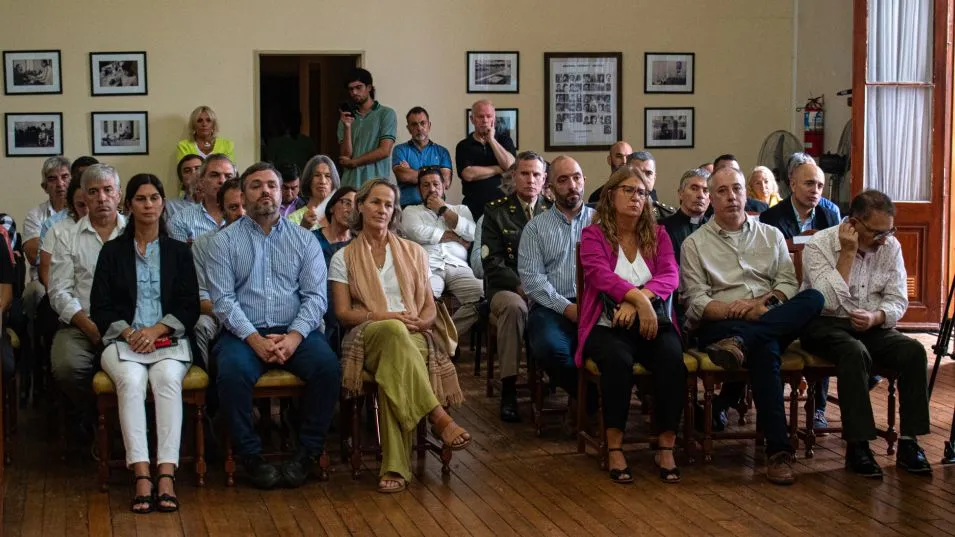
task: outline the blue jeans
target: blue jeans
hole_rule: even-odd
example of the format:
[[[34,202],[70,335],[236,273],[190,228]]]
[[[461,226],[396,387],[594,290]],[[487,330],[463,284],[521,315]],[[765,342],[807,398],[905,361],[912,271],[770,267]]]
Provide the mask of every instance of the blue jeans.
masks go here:
[[[339,393],[341,372],[338,359],[330,348],[321,332],[315,330],[305,338],[285,365],[267,364],[258,357],[251,346],[225,330],[214,347],[218,389],[220,398],[220,411],[228,421],[236,454],[242,456],[260,454],[262,447],[261,441],[254,429],[252,417],[253,403],[252,398],[255,382],[268,370],[274,368],[288,370],[306,383],[302,400],[303,408],[299,439],[302,446],[312,454],[317,454],[322,451]],[[261,335],[288,333],[286,326],[258,330]]]
[[[576,395],[576,369],[574,358],[577,342],[577,325],[562,315],[548,308],[534,304],[529,311],[526,328],[529,350],[537,364],[548,372],[556,380],[556,384],[572,395]]]
[[[790,300],[766,313],[756,321],[735,320],[707,321],[701,324],[698,334],[701,348],[728,337],[738,337],[743,340],[746,354],[746,366],[749,371],[757,413],[757,424],[764,434],[766,441],[766,455],[772,455],[781,451],[791,451],[786,422],[783,388],[780,378],[781,353],[796,339],[809,322],[818,316],[824,306],[824,298],[817,290],[808,289],[797,294]]]

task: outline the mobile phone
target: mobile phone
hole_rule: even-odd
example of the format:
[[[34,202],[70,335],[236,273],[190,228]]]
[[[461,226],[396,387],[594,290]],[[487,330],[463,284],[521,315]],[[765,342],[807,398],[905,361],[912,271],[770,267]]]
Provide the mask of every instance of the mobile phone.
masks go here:
[[[346,101],[341,103],[339,108],[341,112],[352,115],[354,115],[353,107],[351,103],[350,103]]]
[[[154,342],[154,347],[157,349],[175,346],[177,346],[178,342],[177,338],[173,338],[168,336],[162,336],[164,337],[157,338]]]

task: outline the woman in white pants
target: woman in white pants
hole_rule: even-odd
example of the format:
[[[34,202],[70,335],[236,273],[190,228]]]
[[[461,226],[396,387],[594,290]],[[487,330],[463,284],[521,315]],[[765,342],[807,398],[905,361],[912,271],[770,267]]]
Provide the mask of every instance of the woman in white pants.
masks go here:
[[[127,465],[135,473],[135,496],[130,509],[135,513],[178,511],[179,504],[174,491],[174,474],[178,465],[182,418],[182,381],[190,366],[192,358],[188,337],[199,316],[198,283],[189,246],[168,237],[165,228],[164,205],[165,197],[161,180],[150,174],[140,174],[133,177],[127,186],[125,201],[129,219],[122,235],[104,245],[99,255],[90,298],[91,317],[103,337],[102,369],[110,376],[116,387]],[[158,474],[156,483],[152,483],[147,435],[145,400],[148,384],[151,388],[155,404]]]

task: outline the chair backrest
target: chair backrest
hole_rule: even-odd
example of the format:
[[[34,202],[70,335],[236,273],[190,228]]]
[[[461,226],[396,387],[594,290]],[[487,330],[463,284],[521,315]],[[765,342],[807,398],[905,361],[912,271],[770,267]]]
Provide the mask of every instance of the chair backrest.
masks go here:
[[[794,264],[797,281],[801,286],[803,277],[802,270],[802,255],[805,245],[804,243],[797,243],[792,239],[786,240],[787,247]],[[799,236],[810,236],[815,234],[818,230],[809,230],[800,234]]]

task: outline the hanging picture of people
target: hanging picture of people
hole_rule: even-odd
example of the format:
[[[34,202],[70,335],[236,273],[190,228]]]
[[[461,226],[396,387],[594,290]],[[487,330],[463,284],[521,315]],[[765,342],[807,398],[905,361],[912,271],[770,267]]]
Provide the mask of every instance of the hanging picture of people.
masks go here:
[[[621,104],[622,82],[622,53],[545,53],[545,151],[569,151],[606,150],[622,137],[622,108]]]

